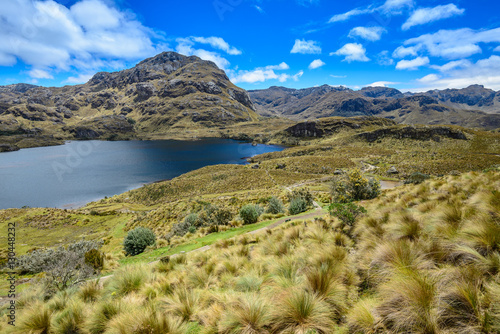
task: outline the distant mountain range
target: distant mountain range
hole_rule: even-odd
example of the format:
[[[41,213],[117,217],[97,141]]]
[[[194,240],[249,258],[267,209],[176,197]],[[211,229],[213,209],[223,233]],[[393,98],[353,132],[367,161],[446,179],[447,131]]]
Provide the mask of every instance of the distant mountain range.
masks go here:
[[[410,124],[452,124],[470,127],[478,127],[488,129],[494,129],[500,127],[500,92],[496,92],[479,85],[475,85],[462,89],[435,90],[419,94],[403,93],[396,89],[383,87],[366,87],[357,91],[344,87],[334,87],[327,85],[303,89],[293,89],[275,86],[262,90],[253,90],[249,91],[250,96],[255,105],[259,114],[266,116],[275,116],[286,117],[296,120],[314,119],[323,117],[338,116],[346,117],[359,116],[377,116],[391,119],[399,123]]]
[[[197,136],[230,136],[229,126],[233,134],[244,137],[247,131],[258,131],[259,127],[270,125],[266,120],[250,127],[239,125],[258,122],[267,116],[284,117],[296,121],[335,116],[376,116],[390,119],[398,123],[413,124],[451,124],[488,129],[500,128],[500,93],[477,85],[462,89],[435,90],[419,94],[403,93],[393,88],[377,87],[366,87],[358,91],[326,85],[304,89],[292,89],[281,87],[272,87],[262,90],[245,91],[231,83],[227,75],[212,62],[202,60],[195,56],[187,57],[174,52],[165,52],[140,62],[134,68],[112,73],[102,72],[95,74],[86,84],[60,87],[43,87],[26,84],[0,86],[0,152],[25,147],[55,144],[68,139],[98,139],[159,138],[170,137],[174,134]]]

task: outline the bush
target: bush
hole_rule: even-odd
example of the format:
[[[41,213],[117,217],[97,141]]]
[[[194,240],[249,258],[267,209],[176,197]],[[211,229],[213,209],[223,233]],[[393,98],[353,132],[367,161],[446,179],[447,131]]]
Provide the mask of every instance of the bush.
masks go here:
[[[281,213],[285,211],[284,208],[283,204],[281,200],[273,196],[269,199],[267,208],[266,213],[276,214]]]
[[[150,229],[142,227],[138,227],[133,230],[129,231],[124,241],[124,249],[127,255],[133,256],[141,253],[145,250],[147,246],[151,246],[155,244],[156,238],[154,232]]]
[[[104,254],[98,250],[96,249],[91,249],[84,254],[85,263],[90,266],[97,270],[101,270],[103,268],[104,262]]]
[[[307,211],[308,206],[306,200],[300,197],[292,199],[289,206],[288,211],[290,215],[294,215]]]
[[[372,178],[368,179],[364,177],[359,169],[354,169],[345,175],[339,176],[332,181],[331,188],[332,197],[335,202],[346,203],[353,201],[371,199],[377,197],[380,193],[380,182],[377,180]]]
[[[406,179],[404,183],[407,184],[419,184],[430,178],[430,176],[429,175],[418,172],[414,172],[416,173],[413,173]]]
[[[357,218],[362,214],[366,213],[366,209],[351,202],[349,203],[334,203],[330,204],[329,208],[330,215],[337,217],[341,222],[341,228],[347,227],[351,230]]]
[[[263,210],[260,206],[251,204],[247,204],[249,205],[246,205],[241,208],[239,213],[241,218],[243,219],[244,224],[253,224],[257,222],[259,217]]]
[[[293,199],[299,198],[303,199],[308,207],[312,206],[313,204],[313,196],[307,188],[304,188],[300,189],[296,189],[291,192],[287,195],[289,201],[292,202]]]

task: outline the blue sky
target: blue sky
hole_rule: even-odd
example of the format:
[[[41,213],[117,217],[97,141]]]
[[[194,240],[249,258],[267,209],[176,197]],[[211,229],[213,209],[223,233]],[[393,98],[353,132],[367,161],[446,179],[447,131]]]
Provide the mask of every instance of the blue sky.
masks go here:
[[[498,1],[470,0],[440,1],[410,0],[352,1],[302,0],[207,0],[192,1],[150,0],[69,0],[49,1],[27,0],[2,0],[0,10],[0,85],[24,82],[48,86],[58,86],[85,82],[98,71],[116,71],[133,66],[140,60],[164,51],[171,50],[216,62],[238,86],[248,89],[260,89],[275,85],[302,88],[325,84],[346,86],[355,89],[370,85],[394,87],[406,91],[465,87],[475,83],[500,91],[500,5]]]

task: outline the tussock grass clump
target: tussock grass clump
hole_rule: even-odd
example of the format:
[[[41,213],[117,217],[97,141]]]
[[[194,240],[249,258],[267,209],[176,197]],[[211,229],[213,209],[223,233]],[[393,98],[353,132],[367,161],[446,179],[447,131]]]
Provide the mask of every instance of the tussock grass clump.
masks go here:
[[[18,334],[52,334],[52,322],[53,312],[48,306],[43,304],[39,302],[35,302],[24,310],[12,332]]]
[[[263,299],[256,295],[245,295],[230,304],[221,321],[219,327],[219,333],[236,334],[263,334],[270,333],[269,329],[272,319],[269,301]]]
[[[124,296],[133,292],[139,291],[142,287],[149,279],[151,274],[150,271],[151,270],[148,266],[144,265],[138,266],[126,266],[117,271],[113,277],[111,278],[108,286],[112,293],[112,295]]]
[[[274,332],[283,333],[306,333],[311,332],[328,333],[332,333],[335,325],[333,319],[333,315],[327,304],[314,294],[304,291],[293,291],[282,298],[276,308],[273,315],[273,323],[272,327]]]

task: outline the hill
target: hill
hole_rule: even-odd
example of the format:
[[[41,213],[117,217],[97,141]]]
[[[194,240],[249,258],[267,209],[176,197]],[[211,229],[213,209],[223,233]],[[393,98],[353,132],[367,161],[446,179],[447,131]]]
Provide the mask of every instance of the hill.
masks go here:
[[[403,124],[450,124],[487,129],[495,129],[500,127],[500,109],[496,103],[498,99],[493,91],[486,94],[484,89],[477,89],[472,86],[464,90],[453,90],[455,95],[451,96],[447,91],[436,91],[419,94],[404,94],[395,89],[382,87],[366,87],[358,91],[343,87],[322,86],[304,89],[292,89],[274,86],[263,90],[253,90],[249,91],[250,96],[255,105],[259,114],[267,116],[281,116],[296,120],[312,119],[335,116],[345,117],[360,116],[375,116],[387,118]]]
[[[118,139],[182,133],[187,136],[196,137],[198,131],[202,132],[212,128],[222,128],[239,123],[258,120],[253,105],[245,91],[232,84],[224,72],[213,63],[194,56],[188,57],[172,52],[166,52],[140,62],[133,68],[113,73],[99,72],[83,85],[59,87],[43,87],[21,84],[0,87],[0,144],[4,142],[4,150],[8,149],[6,144],[10,144],[11,148],[36,146],[36,141],[56,143],[64,139]]]

